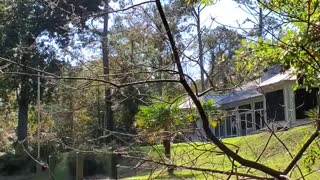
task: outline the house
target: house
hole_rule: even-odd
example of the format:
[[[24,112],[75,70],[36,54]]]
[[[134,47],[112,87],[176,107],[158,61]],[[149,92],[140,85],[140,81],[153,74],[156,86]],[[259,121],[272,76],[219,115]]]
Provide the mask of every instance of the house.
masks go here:
[[[276,66],[277,67],[270,68],[264,75],[257,79],[241,86],[226,94],[219,94],[209,93],[202,98],[205,100],[214,99],[217,105],[226,112],[226,117],[218,123],[216,127],[210,127],[217,137],[224,137],[241,136],[251,134],[265,128],[266,124],[270,127],[274,129],[288,128],[303,124],[307,122],[305,111],[309,110],[317,106],[317,98],[318,88],[312,88],[307,91],[305,87],[295,88],[297,77],[293,75],[293,71],[289,70],[282,72],[280,67]],[[199,119],[196,124],[197,133],[202,133],[202,123]],[[182,104],[182,108],[187,107],[186,104]]]

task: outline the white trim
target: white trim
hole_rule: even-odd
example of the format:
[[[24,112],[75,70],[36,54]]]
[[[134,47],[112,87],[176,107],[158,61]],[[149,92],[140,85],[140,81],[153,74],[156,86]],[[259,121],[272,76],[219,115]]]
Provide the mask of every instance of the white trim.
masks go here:
[[[288,90],[288,110],[287,108],[288,113],[289,127],[292,127],[293,123],[294,124],[296,120],[296,113],[295,102],[295,98],[294,85],[289,85],[287,86]]]
[[[241,126],[240,115],[238,109],[238,105],[236,108],[237,112],[235,113],[236,117],[238,130],[237,132],[237,136],[241,136]]]
[[[264,94],[263,99],[263,103],[264,117],[264,123],[268,124],[266,123],[268,123],[267,119],[268,121],[267,116],[266,103],[266,98]]]
[[[294,85],[295,83],[295,81],[290,81],[286,80],[288,81],[283,81],[276,84],[274,84],[266,86],[260,87],[260,88],[263,93],[267,93],[279,90],[284,89],[284,87],[290,85]]]
[[[289,127],[293,127],[292,126],[296,120],[294,119],[296,119],[295,99],[295,95],[293,89],[294,89],[294,85],[292,84],[288,84],[283,87],[284,97],[284,105],[285,117],[285,121],[287,121]]]
[[[283,94],[284,108],[283,107],[284,111],[285,118],[284,120],[288,122],[289,122],[289,117],[288,110],[287,110],[289,106],[288,103],[289,105],[288,100],[288,90],[287,86],[284,86],[282,90]]]

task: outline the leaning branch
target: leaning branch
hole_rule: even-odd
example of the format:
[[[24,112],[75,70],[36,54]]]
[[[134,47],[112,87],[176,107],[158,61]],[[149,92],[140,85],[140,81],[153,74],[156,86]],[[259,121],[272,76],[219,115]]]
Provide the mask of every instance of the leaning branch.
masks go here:
[[[160,161],[156,161],[151,159],[147,159],[145,158],[132,156],[119,153],[123,157],[134,159],[142,160],[145,162],[149,162],[154,163],[160,165],[162,165],[174,168],[179,168],[191,170],[196,171],[207,172],[219,174],[230,175],[235,176],[239,176],[256,179],[264,179],[264,180],[268,179],[272,179],[274,178],[269,178],[261,177],[253,175],[252,175],[245,173],[237,173],[230,171],[224,171],[212,169],[204,168],[193,167],[181,165],[171,164]]]
[[[156,5],[160,15],[161,19],[166,31],[172,50],[175,63],[176,63],[180,78],[180,82],[184,87],[186,91],[194,103],[199,113],[202,120],[203,126],[203,128],[208,138],[226,154],[236,161],[240,163],[242,165],[256,169],[272,176],[279,179],[284,179],[283,175],[282,177],[282,172],[278,171],[275,170],[263,165],[256,162],[245,159],[240,156],[234,152],[221,142],[211,131],[209,126],[209,122],[204,110],[199,100],[190,87],[187,82],[184,75],[178,51],[175,42],[165,15],[161,4],[160,0],[156,0]]]
[[[38,77],[44,78],[47,79],[54,79],[75,80],[92,81],[105,83],[115,87],[116,88],[122,88],[130,86],[138,85],[142,84],[155,83],[165,83],[172,82],[176,83],[181,81],[174,79],[161,79],[153,80],[135,81],[136,82],[117,84],[107,80],[96,78],[79,77],[61,76],[47,76],[35,74],[28,73],[14,72],[2,72],[4,73],[0,73],[1,74],[7,74],[24,75]],[[46,71],[42,71],[40,72],[44,72]]]

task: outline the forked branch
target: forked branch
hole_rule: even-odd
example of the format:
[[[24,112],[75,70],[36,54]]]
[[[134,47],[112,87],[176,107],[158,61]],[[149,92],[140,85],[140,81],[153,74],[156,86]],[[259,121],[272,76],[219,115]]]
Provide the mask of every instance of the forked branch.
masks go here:
[[[240,156],[234,152],[230,149],[224,144],[214,135],[210,129],[209,122],[204,110],[198,98],[193,92],[191,88],[188,84],[185,78],[178,51],[176,45],[175,46],[175,41],[170,29],[168,22],[164,13],[160,0],[156,0],[156,5],[160,15],[161,19],[166,31],[172,50],[175,63],[176,63],[180,78],[180,82],[183,86],[195,105],[202,120],[202,122],[203,128],[208,138],[217,146],[227,155],[244,166],[253,168],[263,172],[274,177],[278,179],[287,179],[282,175],[284,175],[282,172],[278,171],[256,162],[245,159]]]

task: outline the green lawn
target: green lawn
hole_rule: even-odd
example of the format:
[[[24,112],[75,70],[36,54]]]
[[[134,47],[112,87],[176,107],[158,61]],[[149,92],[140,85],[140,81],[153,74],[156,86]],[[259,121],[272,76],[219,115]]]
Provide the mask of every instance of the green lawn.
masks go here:
[[[173,162],[179,165],[214,169],[227,171],[231,169],[232,163],[226,156],[222,155],[216,147],[211,144],[198,142],[196,143],[184,143],[174,144],[172,148],[172,158]],[[267,141],[271,133],[266,132],[264,133],[241,137],[223,139],[223,142],[227,143],[230,148],[235,149],[234,145],[239,147],[239,154],[244,157],[251,160],[256,160],[264,148]],[[284,170],[291,160],[291,158],[289,154],[280,142],[274,137],[272,137],[270,142],[260,159],[259,162],[278,170]],[[299,149],[314,130],[314,126],[303,126],[291,129],[290,130],[277,133],[277,135],[286,145],[292,154],[295,155]],[[225,179],[226,176],[215,174],[214,175],[200,172],[183,169],[176,169],[174,178],[191,178],[193,177],[197,179]],[[164,167],[159,167],[152,173],[146,172],[134,177],[128,178],[129,179],[146,179],[150,178],[154,179],[158,178],[167,179],[169,178]],[[316,160],[311,168],[307,168],[306,158],[312,148],[309,148],[302,159],[299,162],[299,166],[304,174],[308,174],[310,170],[316,169],[320,165],[320,161]],[[159,155],[163,155],[163,150],[162,146],[154,146],[152,147],[144,147],[140,149],[144,152],[148,152],[153,159],[160,159]],[[291,179],[297,179],[301,176],[297,168],[295,168],[291,175]],[[320,175],[319,171],[306,176],[306,179],[317,179]],[[249,169],[240,166],[239,164],[235,164],[238,172],[245,172]],[[262,173],[251,169],[250,173],[257,175],[263,175]],[[313,149],[317,149],[315,144],[312,145]],[[317,158],[319,158],[319,153]]]

